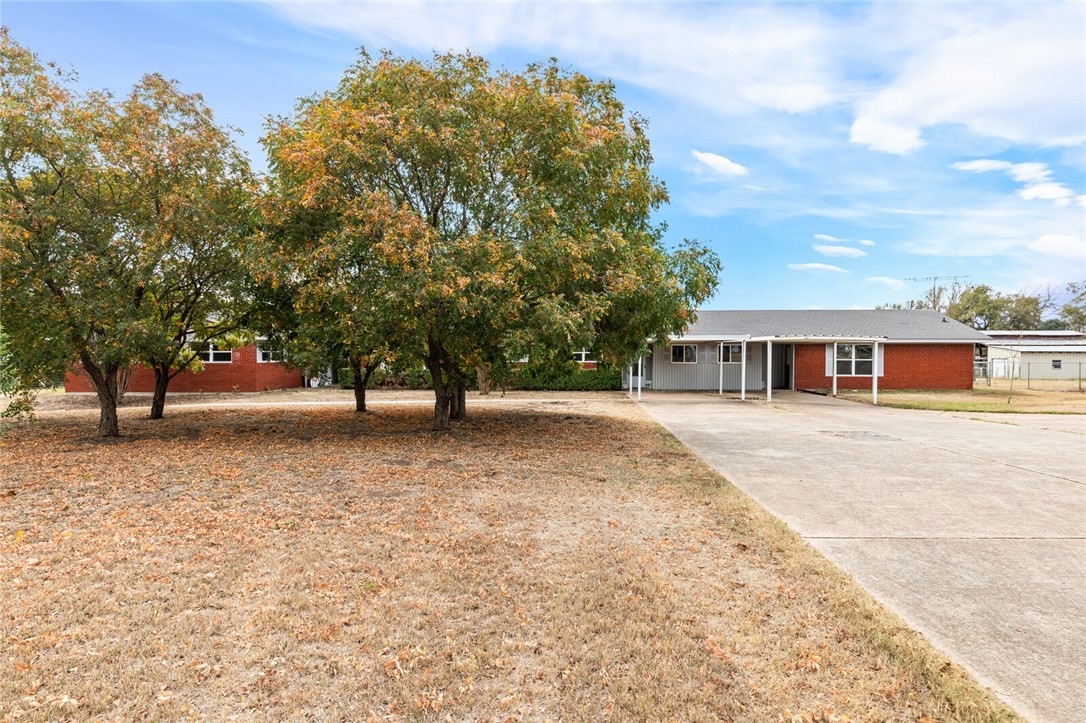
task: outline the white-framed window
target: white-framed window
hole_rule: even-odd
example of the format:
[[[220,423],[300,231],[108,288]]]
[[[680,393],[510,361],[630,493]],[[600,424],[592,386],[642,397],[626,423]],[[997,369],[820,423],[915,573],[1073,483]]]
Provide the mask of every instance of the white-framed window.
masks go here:
[[[220,347],[210,342],[193,342],[190,347],[199,359],[205,363],[231,363],[233,357],[232,350]]]
[[[582,348],[581,350],[573,352],[572,357],[573,361],[583,364],[587,362],[596,361],[592,358],[593,352]]]
[[[873,351],[873,345],[867,344],[838,344],[835,362],[838,376],[872,376],[874,368]]]
[[[1058,370],[1062,369],[1062,359],[1052,359],[1051,362],[1051,369]]]
[[[697,364],[697,344],[673,344],[671,347],[671,363],[676,364]]]
[[[285,350],[267,346],[268,343],[266,339],[257,339],[257,359],[258,363],[281,363],[286,361],[286,355]]]
[[[742,359],[742,345],[736,344],[731,345],[725,344],[721,346],[718,344],[717,357],[718,363],[741,363]]]

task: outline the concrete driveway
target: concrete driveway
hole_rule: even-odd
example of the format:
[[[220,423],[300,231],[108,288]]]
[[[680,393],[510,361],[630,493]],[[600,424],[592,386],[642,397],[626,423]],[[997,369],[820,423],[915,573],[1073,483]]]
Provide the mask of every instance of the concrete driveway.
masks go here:
[[[644,409],[729,479],[787,523],[886,604],[1029,719],[1056,722],[1081,720],[1086,710],[1086,416],[945,413],[881,408],[796,392],[774,393],[774,401],[741,401],[710,395],[655,392],[643,396]]]

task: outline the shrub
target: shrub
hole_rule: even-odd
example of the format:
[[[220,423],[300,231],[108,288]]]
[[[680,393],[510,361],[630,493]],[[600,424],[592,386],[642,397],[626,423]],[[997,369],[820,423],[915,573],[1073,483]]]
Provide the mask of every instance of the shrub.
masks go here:
[[[621,389],[621,370],[603,365],[594,370],[586,370],[573,363],[564,364],[529,365],[521,368],[512,375],[508,388],[518,390],[537,391],[612,391]]]

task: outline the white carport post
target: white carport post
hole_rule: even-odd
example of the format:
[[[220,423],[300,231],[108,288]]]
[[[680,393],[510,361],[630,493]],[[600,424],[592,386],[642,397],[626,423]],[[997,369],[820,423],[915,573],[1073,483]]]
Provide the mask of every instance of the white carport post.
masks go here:
[[[773,370],[772,361],[772,341],[767,339],[767,361],[766,368],[767,384],[766,388],[767,392],[766,398],[768,403],[772,398],[772,376]]]
[[[639,356],[638,363],[638,372],[637,395],[637,400],[640,401],[641,399],[642,384],[643,370],[643,356]]]
[[[879,368],[878,364],[879,356],[879,341],[873,341],[873,363],[872,386],[872,402],[876,407],[878,404],[878,376]]]
[[[633,366],[632,361],[629,366],[628,381],[629,379],[628,390],[628,397],[632,397],[633,389]]]
[[[837,398],[837,390],[838,386],[837,369],[838,341],[833,343],[833,353],[831,362],[832,368],[832,396]]]
[[[718,395],[722,395],[723,391],[723,350],[724,342],[720,342],[718,350]]]
[[[740,382],[741,390],[741,400],[745,401],[746,396],[746,375],[747,353],[747,343],[745,339],[741,341],[741,370],[740,374],[741,378]]]

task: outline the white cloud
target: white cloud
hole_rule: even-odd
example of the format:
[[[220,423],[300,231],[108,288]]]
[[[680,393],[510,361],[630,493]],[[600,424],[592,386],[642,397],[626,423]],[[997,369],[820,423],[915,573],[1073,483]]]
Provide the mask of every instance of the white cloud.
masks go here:
[[[906,288],[907,284],[905,281],[885,276],[872,276],[867,278],[867,281],[882,284],[896,290],[902,290]]]
[[[896,78],[859,103],[850,136],[852,141],[884,152],[904,154],[925,146],[922,129],[943,124],[959,124],[980,135],[1045,146],[1074,146],[1086,141],[1086,65],[1083,61],[1083,26],[1086,9],[1081,3],[1000,4],[949,6],[941,3],[925,7],[910,6],[900,24],[909,25],[926,18],[930,24],[927,35],[904,33],[904,60]],[[896,13],[907,7],[896,3],[891,6]],[[879,55],[892,53],[894,48],[885,48]]]
[[[734,162],[726,157],[715,153],[692,150],[691,153],[697,161],[719,175],[732,177],[739,176],[745,176],[749,174],[749,169],[742,165]]]
[[[659,92],[671,98],[684,98],[724,115],[735,116],[763,110],[803,114],[837,101],[840,92],[833,18],[815,8],[777,8],[757,5],[699,6],[693,9],[671,4],[579,3],[502,3],[434,2],[359,3],[347,0],[320,2],[283,2],[264,0],[270,9],[298,24],[343,31],[374,47],[400,46],[425,54],[434,49],[491,53],[504,49],[518,49],[542,58],[555,56],[595,75],[604,75]]]
[[[1059,205],[1068,205],[1076,195],[1064,184],[1050,180],[1052,173],[1047,164],[1037,162],[1013,163],[1007,161],[986,159],[954,163],[953,168],[964,171],[977,172],[1003,171],[1014,180],[1023,184],[1022,188],[1018,191],[1018,195],[1025,200],[1050,200]]]
[[[1028,249],[1042,254],[1064,258],[1079,262],[1080,267],[1086,267],[1086,240],[1070,235],[1052,234],[1044,234],[1028,244]]]
[[[811,246],[814,250],[826,256],[835,257],[856,258],[866,256],[866,252],[860,249],[848,246],[830,245],[816,245]]]
[[[813,236],[815,239],[824,241],[833,242],[840,242],[844,241],[844,240],[834,236],[820,233]]]
[[[876,246],[876,242],[872,240],[868,239],[861,239],[858,243],[863,246],[871,247]]]
[[[840,267],[828,264],[820,263],[792,263],[787,265],[790,270],[805,271],[824,271],[842,273],[849,273],[848,271]]]

